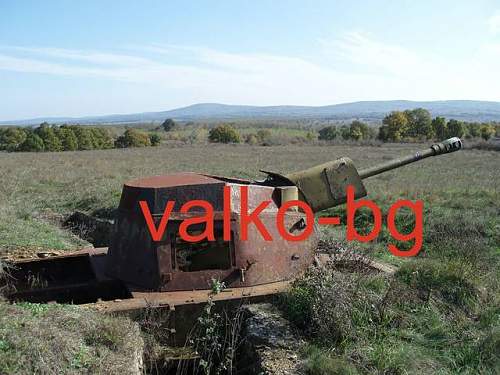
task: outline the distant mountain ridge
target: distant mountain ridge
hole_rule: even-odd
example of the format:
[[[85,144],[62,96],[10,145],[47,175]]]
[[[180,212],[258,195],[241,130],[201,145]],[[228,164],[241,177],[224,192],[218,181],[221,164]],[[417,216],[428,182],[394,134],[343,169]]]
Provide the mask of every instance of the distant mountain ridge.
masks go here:
[[[412,109],[420,107],[428,109],[432,115],[471,121],[500,121],[500,102],[465,100],[425,101],[392,100],[390,101],[364,101],[322,106],[293,106],[289,105],[275,106],[264,106],[232,105],[213,103],[201,103],[167,111],[130,114],[120,114],[74,118],[68,117],[47,117],[31,119],[10,121],[0,121],[1,125],[35,125],[45,121],[51,123],[70,123],[91,124],[114,123],[127,123],[161,121],[169,117],[179,121],[247,119],[320,119],[347,120],[357,118],[368,120],[381,120],[389,111]]]

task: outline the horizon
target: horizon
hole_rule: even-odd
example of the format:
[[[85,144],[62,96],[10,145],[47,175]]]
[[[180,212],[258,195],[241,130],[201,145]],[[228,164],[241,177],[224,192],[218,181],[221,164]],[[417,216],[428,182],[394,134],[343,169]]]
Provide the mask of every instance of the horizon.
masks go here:
[[[437,5],[427,0],[416,4],[408,1],[392,4],[385,0],[359,7],[346,1],[317,3],[312,7],[299,2],[266,2],[212,3],[204,0],[195,4],[126,1],[101,3],[94,0],[79,4],[62,1],[47,2],[23,1],[0,4],[0,122],[51,117],[87,117],[167,111],[202,103],[259,106],[322,106],[357,102],[394,100],[425,101],[474,100],[500,102],[500,69],[496,66],[500,56],[500,6],[489,0],[473,3],[446,0]]]
[[[367,103],[387,103],[392,102],[399,103],[403,102],[416,103],[432,103],[471,102],[475,102],[496,104],[500,105],[500,101],[481,101],[469,99],[443,100],[426,101],[426,100],[419,101],[400,99],[394,99],[392,100],[370,100],[321,105],[315,106],[289,105],[285,104],[256,106],[245,104],[212,103],[195,103],[185,106],[156,111],[148,111],[116,113],[106,113],[94,115],[72,116],[45,116],[29,118],[13,119],[4,119],[0,118],[0,125],[6,125],[10,122],[15,123],[20,122],[52,120],[57,121],[62,119],[70,121],[106,117],[135,115],[167,112],[186,109],[197,106],[205,105],[224,106],[236,106],[261,108],[276,107],[296,107],[319,108],[345,105]]]

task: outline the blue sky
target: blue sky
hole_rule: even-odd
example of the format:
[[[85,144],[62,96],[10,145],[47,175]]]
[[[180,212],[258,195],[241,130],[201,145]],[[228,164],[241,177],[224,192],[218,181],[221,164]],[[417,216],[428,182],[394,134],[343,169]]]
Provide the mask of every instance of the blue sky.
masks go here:
[[[261,105],[295,104],[300,105],[322,105],[361,100],[407,99],[412,100],[468,99],[500,101],[500,1],[338,1],[146,1],[53,1],[0,0],[0,121],[45,116],[77,116],[165,110],[201,102]]]

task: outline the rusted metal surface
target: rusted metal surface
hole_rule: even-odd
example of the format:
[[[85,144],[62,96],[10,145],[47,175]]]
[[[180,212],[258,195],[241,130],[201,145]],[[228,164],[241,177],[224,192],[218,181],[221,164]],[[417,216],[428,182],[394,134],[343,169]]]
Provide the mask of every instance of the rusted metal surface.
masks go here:
[[[107,274],[112,278],[122,280],[128,284],[132,290],[155,291],[177,291],[199,289],[207,289],[213,278],[224,282],[228,287],[245,287],[293,279],[306,269],[312,262],[317,239],[315,234],[305,241],[286,241],[279,233],[276,224],[276,218],[282,199],[282,191],[276,187],[243,184],[248,187],[248,208],[251,212],[264,201],[271,201],[260,217],[274,241],[266,241],[254,225],[249,225],[248,240],[243,241],[240,235],[241,217],[240,207],[241,203],[240,190],[241,184],[218,179],[206,176],[189,173],[172,175],[172,179],[156,178],[126,184],[123,190],[122,198],[115,223],[115,230],[107,258]],[[223,192],[225,185],[231,188],[231,205],[230,209],[232,240],[212,258],[227,250],[227,259],[222,259],[220,269],[211,265],[205,269],[201,265],[188,272],[179,265],[177,239],[181,219],[196,216],[196,212],[187,214],[179,213],[180,207],[189,200],[202,199],[210,203],[214,209],[215,228],[216,232],[222,229],[223,208]],[[170,218],[164,235],[160,242],[153,242],[142,214],[139,213],[139,200],[146,200],[157,227],[168,201],[175,201],[174,211]],[[305,220],[305,214],[291,209],[285,216],[285,228],[298,228],[297,223]],[[301,234],[302,230],[295,230],[294,235]]]
[[[220,301],[233,300],[267,296],[285,291],[289,287],[290,281],[284,281],[243,288],[228,288],[217,294],[213,294],[213,290],[200,290],[169,292],[133,292],[131,299],[117,299],[110,301],[103,301],[86,305],[84,306],[106,312],[126,312],[145,309],[162,307],[163,308],[174,309],[178,306],[204,304],[210,298],[215,302]]]

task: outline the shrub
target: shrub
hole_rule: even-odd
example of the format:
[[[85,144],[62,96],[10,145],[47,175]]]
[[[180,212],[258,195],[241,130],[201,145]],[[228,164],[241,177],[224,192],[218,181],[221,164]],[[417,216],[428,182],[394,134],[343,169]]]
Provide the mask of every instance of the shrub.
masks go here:
[[[135,129],[127,129],[123,135],[117,138],[115,142],[115,147],[119,148],[136,147],[142,147],[151,146],[151,142],[149,136],[145,132]]]
[[[251,133],[253,134],[248,134],[245,138],[245,142],[250,145],[257,145],[259,143],[259,139],[256,134],[255,134]]]
[[[256,135],[258,142],[265,145],[269,143],[272,135],[270,130],[266,129],[261,129],[257,131]]]
[[[495,128],[491,125],[489,124],[485,124],[481,126],[479,130],[481,138],[482,138],[486,141],[492,137],[495,133]]]
[[[239,133],[232,126],[228,125],[219,125],[209,131],[209,141],[216,143],[240,143],[241,139]]]
[[[156,146],[160,145],[161,141],[161,137],[158,134],[154,133],[152,135],[151,133],[149,137],[150,139],[151,146]]]
[[[337,131],[337,127],[333,125],[332,126],[328,126],[323,128],[319,130],[319,140],[334,140],[337,136],[338,132]]]
[[[467,125],[467,134],[468,138],[476,138],[480,136],[480,129],[481,125],[478,123],[470,123],[468,124]]]
[[[340,133],[341,137],[345,140],[348,140],[350,137],[350,127],[346,126],[348,125],[342,125],[340,129]]]
[[[349,130],[349,138],[355,140],[368,139],[369,137],[370,132],[369,131],[369,127],[364,123],[360,121],[356,120],[351,123]]]

